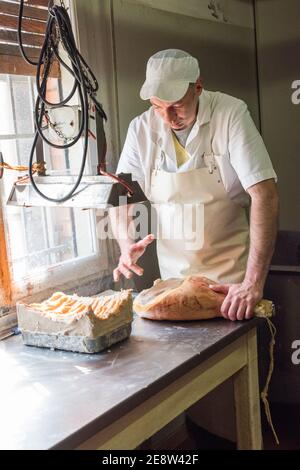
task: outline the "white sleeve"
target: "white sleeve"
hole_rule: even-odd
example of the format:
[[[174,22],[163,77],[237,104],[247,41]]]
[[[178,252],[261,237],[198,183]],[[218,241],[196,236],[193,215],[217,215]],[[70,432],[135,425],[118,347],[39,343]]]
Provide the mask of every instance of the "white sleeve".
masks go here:
[[[136,128],[136,117],[130,124],[128,129],[126,138],[117,167],[117,174],[122,173],[131,173],[133,180],[137,180],[144,190],[145,180],[145,176],[143,168],[141,161],[139,150],[139,146],[137,141]]]
[[[264,180],[274,178],[277,182],[277,176],[274,170],[268,153],[262,138],[255,125],[251,117],[246,104],[240,101],[238,108],[234,111],[230,120],[229,131],[229,151],[231,163],[239,178],[242,185],[245,190],[251,186]]]

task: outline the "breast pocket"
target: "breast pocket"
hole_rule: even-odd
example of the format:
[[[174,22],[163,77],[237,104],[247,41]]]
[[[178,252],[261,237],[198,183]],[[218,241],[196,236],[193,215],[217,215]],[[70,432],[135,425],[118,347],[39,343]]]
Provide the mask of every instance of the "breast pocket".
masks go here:
[[[225,189],[227,193],[229,193],[233,186],[236,180],[237,176],[230,162],[229,156],[228,154],[225,154],[221,155],[214,155],[215,161],[218,167],[223,184]]]
[[[224,186],[225,190],[232,201],[239,205],[243,207],[249,206],[250,199],[249,196],[244,189],[240,181],[236,172],[231,164],[229,153],[221,155],[214,155],[216,164],[217,164],[220,174],[222,182]]]

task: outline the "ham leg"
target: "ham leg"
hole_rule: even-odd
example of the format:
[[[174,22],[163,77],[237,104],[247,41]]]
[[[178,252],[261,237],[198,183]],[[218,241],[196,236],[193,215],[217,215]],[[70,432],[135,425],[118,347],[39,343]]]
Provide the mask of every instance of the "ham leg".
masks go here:
[[[222,316],[220,311],[225,295],[214,291],[207,286],[217,283],[201,275],[193,275],[185,278],[173,278],[166,280],[157,279],[151,288],[144,290],[138,294],[134,301],[133,306],[134,311],[141,317],[156,320],[165,320],[180,321],[209,319]],[[254,309],[255,313],[260,316],[272,316],[273,312],[273,305],[271,301],[261,300]]]

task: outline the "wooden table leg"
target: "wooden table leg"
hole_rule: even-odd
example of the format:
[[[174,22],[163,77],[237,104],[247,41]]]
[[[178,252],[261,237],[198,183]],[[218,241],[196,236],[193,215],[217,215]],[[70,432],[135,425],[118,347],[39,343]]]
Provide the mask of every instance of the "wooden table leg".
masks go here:
[[[261,419],[260,412],[260,399],[258,377],[257,350],[257,342],[256,327],[244,336],[247,343],[247,365],[234,375],[234,396],[236,416],[237,448],[241,450],[258,450],[262,449]]]

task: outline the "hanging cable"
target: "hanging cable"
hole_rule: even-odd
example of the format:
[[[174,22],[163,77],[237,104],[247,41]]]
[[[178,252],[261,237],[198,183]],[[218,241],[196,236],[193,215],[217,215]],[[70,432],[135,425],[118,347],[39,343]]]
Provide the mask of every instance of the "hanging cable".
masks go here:
[[[89,110],[92,104],[100,120],[108,120],[101,104],[97,101],[96,96],[99,86],[96,78],[91,69],[81,55],[77,48],[68,13],[64,6],[53,5],[49,2],[48,11],[49,11],[44,40],[38,61],[34,62],[26,56],[22,42],[22,23],[24,0],[20,0],[18,28],[18,38],[20,50],[23,57],[28,63],[37,67],[36,80],[37,97],[35,107],[35,126],[36,130],[29,158],[29,176],[33,187],[40,196],[49,201],[57,203],[65,202],[72,197],[80,184],[83,176],[87,155],[89,132]],[[36,147],[39,137],[50,146],[60,149],[66,149],[76,144],[83,135],[83,155],[77,180],[71,190],[63,197],[58,199],[47,196],[38,188],[33,177],[33,172],[34,165],[33,161]],[[77,135],[73,137],[69,143],[59,144],[50,141],[45,135],[45,126],[43,126],[43,119],[48,123],[47,127],[55,128],[55,125],[51,124],[47,108],[59,108],[66,105],[74,95],[77,90],[81,110],[79,128]],[[47,92],[47,81],[52,67],[55,60],[71,74],[74,80],[70,94],[60,102],[52,103],[46,98]],[[100,156],[99,174],[109,175],[100,169],[105,169],[105,154]],[[133,192],[128,184],[117,176],[108,174],[113,177],[126,188],[129,194]],[[63,48],[69,59],[70,65],[66,64],[59,52],[59,45]],[[62,135],[65,141],[69,140]]]

